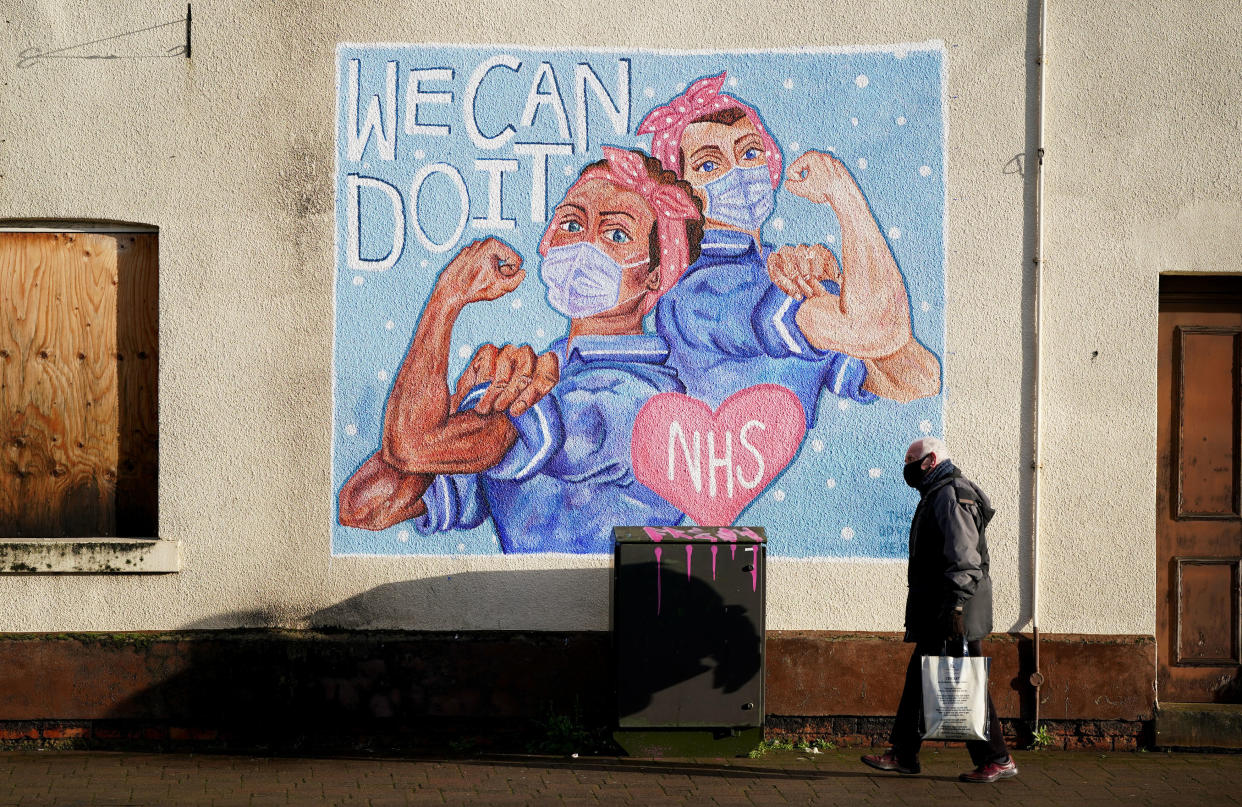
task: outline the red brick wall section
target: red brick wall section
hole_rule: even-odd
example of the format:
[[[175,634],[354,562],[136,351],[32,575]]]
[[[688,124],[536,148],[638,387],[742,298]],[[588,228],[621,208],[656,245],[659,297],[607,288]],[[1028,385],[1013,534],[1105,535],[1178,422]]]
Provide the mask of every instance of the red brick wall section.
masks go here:
[[[12,635],[0,637],[0,720],[147,720],[249,724],[261,719],[346,724],[390,719],[445,718],[527,718],[550,710],[581,710],[590,718],[606,705],[599,693],[608,680],[608,637],[604,633],[553,634],[270,631],[248,630],[152,634]]]
[[[157,742],[212,743],[257,734],[280,745],[274,734],[361,737],[393,731],[425,735],[435,727],[494,734],[508,726],[537,724],[551,715],[567,715],[585,726],[607,726],[613,718],[610,641],[607,633],[446,633],[246,630],[159,634],[11,635],[0,637],[0,745]],[[897,702],[910,649],[897,635],[775,631],[767,637],[767,705],[769,731],[775,735],[829,738],[842,745],[882,743]],[[1063,747],[1121,749],[1140,745],[1142,726],[1154,713],[1155,644],[1151,637],[1095,637],[1061,635],[1042,637],[1040,716]],[[992,691],[1000,713],[1016,732],[1032,718],[1034,695],[1028,683],[1032,653],[1030,637],[998,635],[984,644],[993,661]]]
[[[895,713],[912,647],[895,634],[866,634],[780,631],[768,633],[767,707],[771,715],[891,715]],[[1154,711],[1155,641],[1150,636],[1041,635],[1040,667],[1046,681],[1040,689],[1040,719],[1112,721],[1141,721],[1151,719]],[[1001,717],[1031,716],[1035,693],[1028,680],[1033,669],[1033,644],[1030,636],[995,634],[984,643],[985,654],[991,657],[991,692]]]

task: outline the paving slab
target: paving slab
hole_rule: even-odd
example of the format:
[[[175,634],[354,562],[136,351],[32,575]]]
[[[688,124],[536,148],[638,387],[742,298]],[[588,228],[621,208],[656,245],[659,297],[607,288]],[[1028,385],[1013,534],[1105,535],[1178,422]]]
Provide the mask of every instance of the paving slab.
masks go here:
[[[1155,752],[1015,752],[1021,775],[990,785],[967,785],[956,778],[969,765],[963,750],[938,750],[923,754],[923,774],[912,777],[874,771],[859,762],[860,749],[816,754],[776,751],[757,759],[642,759],[601,757],[499,756],[480,758],[275,758],[227,755],[33,751],[0,753],[0,805],[179,805],[363,805],[373,807],[408,804],[541,805],[599,804],[668,805],[922,805],[1001,804],[1011,807],[1054,804],[1093,805],[1242,805],[1242,754]]]

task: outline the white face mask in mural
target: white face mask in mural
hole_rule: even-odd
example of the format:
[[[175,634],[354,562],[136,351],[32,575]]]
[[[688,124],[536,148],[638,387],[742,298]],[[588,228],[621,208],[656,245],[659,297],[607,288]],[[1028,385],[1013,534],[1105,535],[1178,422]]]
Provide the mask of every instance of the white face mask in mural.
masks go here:
[[[625,269],[650,263],[647,259],[621,265],[592,243],[580,242],[551,248],[541,261],[540,275],[548,290],[547,297],[549,304],[557,311],[572,319],[592,316],[617,306],[621,302],[619,298],[622,276]]]
[[[704,216],[747,230],[756,230],[774,211],[774,192],[771,186],[771,174],[768,167],[764,165],[747,168],[734,168],[723,176],[706,184],[704,188],[707,194],[707,206]]]

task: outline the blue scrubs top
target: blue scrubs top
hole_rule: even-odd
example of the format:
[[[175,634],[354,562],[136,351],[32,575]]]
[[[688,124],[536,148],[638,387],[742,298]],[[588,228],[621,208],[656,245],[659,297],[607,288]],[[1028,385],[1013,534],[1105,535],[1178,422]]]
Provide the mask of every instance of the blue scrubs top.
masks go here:
[[[655,393],[685,391],[674,370],[666,364],[669,353],[664,340],[654,335],[577,336],[566,354],[565,338],[552,344],[560,361],[560,380],[550,393],[513,421],[519,439],[497,466],[478,474],[438,475],[422,497],[428,511],[414,522],[423,534],[476,527],[491,516],[504,552],[600,553],[613,551],[611,529],[616,525],[678,525],[684,515],[633,477],[630,451],[631,433],[639,409]],[[461,410],[473,407],[486,387],[478,387],[462,403]]]
[[[839,397],[871,404],[877,396],[861,388],[866,379],[866,367],[861,360],[838,352],[817,350],[805,339],[794,318],[802,302],[785,294],[770,280],[766,265],[772,246],[756,244],[749,235],[734,230],[707,229],[699,258],[671,290],[662,297],[656,309],[656,331],[669,344],[669,361],[691,395],[715,407],[732,393],[760,383],[776,383],[793,391],[802,403],[808,428],[814,427],[820,390],[827,389]],[[839,285],[829,280],[822,283],[829,292],[839,295]]]

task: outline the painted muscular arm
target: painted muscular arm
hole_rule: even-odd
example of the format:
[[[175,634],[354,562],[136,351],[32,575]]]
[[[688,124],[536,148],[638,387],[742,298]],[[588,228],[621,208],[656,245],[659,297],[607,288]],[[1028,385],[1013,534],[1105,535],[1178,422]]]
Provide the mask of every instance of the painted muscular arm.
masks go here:
[[[465,305],[474,302],[467,286],[453,269],[463,256],[477,251],[477,244],[466,249],[445,269],[431,294],[408,352],[398,372],[386,406],[380,456],[388,465],[407,473],[476,473],[497,464],[516,438],[516,432],[504,413],[483,414],[476,410],[454,413],[447,378],[452,328]],[[501,274],[499,255],[469,255],[469,258],[492,261],[491,273],[514,289],[521,278],[521,270],[515,267],[507,278]],[[476,299],[496,299],[511,288],[490,296]]]
[[[560,378],[555,356],[551,353],[536,357],[530,347],[482,345],[478,350],[459,380],[455,391],[449,402],[449,411],[455,413],[468,393],[478,385],[489,383],[487,395],[475,405],[474,412],[487,411],[489,419],[504,412],[516,418],[551,390]],[[422,515],[427,511],[422,497],[435,478],[433,473],[408,473],[397,469],[382,459],[382,449],[371,456],[346,483],[339,494],[340,521],[343,525],[375,530],[381,530]]]
[[[338,496],[338,518],[341,525],[372,530],[382,530],[409,519],[423,515],[427,510],[421,498],[435,478],[434,474],[402,473],[381,459],[380,452],[376,452],[354,473],[342,488]]]
[[[785,187],[812,202],[831,205],[840,223],[843,272],[829,249],[821,246],[787,247],[777,251],[768,262],[773,279],[783,290],[805,300],[796,313],[796,322],[810,344],[821,350],[833,350],[861,359],[869,371],[864,389],[880,396],[904,402],[938,393],[940,386],[940,362],[912,335],[908,297],[900,270],[863,194],[844,165],[830,155],[810,150],[791,165]],[[840,284],[840,294],[830,294],[818,281],[826,279]]]
[[[556,360],[551,354],[536,358],[530,348],[481,349],[459,381],[455,395],[450,395],[446,381],[452,328],[462,309],[471,302],[496,299],[517,288],[524,276],[519,255],[494,238],[468,246],[442,271],[421,318],[410,349],[401,365],[387,404],[380,450],[365,462],[343,487],[339,497],[341,524],[379,530],[426,512],[421,497],[437,474],[476,473],[495,466],[511,448],[518,436],[507,413],[520,414],[555,383]],[[456,408],[475,383],[491,382],[484,398],[468,411],[456,412]],[[551,372],[551,383],[532,385],[532,378],[546,379]]]

